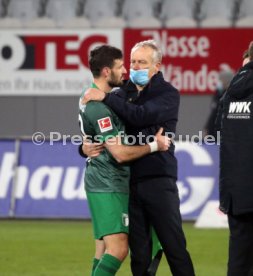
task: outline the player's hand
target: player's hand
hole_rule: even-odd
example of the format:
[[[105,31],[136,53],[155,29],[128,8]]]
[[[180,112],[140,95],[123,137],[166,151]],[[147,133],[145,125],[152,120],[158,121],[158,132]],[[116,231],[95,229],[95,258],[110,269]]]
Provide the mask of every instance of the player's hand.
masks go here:
[[[169,148],[172,141],[170,137],[162,135],[163,131],[163,128],[160,128],[156,134],[155,137],[156,142],[157,140],[158,147],[158,151],[167,151]]]
[[[94,101],[102,101],[105,97],[106,93],[98,89],[94,88],[88,88],[85,92],[84,97],[82,99],[81,103],[84,104],[88,103],[88,102],[93,100]]]
[[[87,155],[89,157],[95,157],[99,156],[100,152],[104,150],[104,146],[103,143],[93,143],[89,140],[85,139],[83,140],[82,149],[83,153]]]

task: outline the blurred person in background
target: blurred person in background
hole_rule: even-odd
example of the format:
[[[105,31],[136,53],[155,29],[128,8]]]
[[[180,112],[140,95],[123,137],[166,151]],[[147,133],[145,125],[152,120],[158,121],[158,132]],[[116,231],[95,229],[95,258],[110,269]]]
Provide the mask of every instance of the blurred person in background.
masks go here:
[[[226,68],[219,72],[219,79],[216,90],[215,94],[213,96],[211,104],[211,110],[204,129],[204,136],[207,135],[212,135],[215,139],[217,142],[217,131],[215,123],[217,115],[218,110],[219,102],[224,93],[228,87],[232,79],[234,74],[230,68]]]
[[[219,181],[220,195],[220,208],[228,217],[229,228],[230,232],[229,241],[228,276],[253,276],[253,104],[253,40],[249,46],[248,52],[244,55],[243,66],[234,77],[221,100],[218,118],[221,118],[220,127],[221,125],[220,170],[220,177]]]
[[[131,257],[131,269],[134,276],[156,275],[148,273],[152,257],[152,228],[155,230],[164,252],[173,276],[195,276],[191,258],[186,248],[186,241],[182,227],[182,221],[179,208],[180,204],[176,182],[177,176],[177,161],[174,155],[174,144],[168,151],[150,154],[131,163],[130,197],[129,202],[129,241]],[[153,135],[162,126],[167,133],[175,133],[178,116],[179,102],[179,93],[172,85],[164,80],[163,75],[160,71],[162,56],[161,50],[157,46],[154,40],[148,40],[137,43],[131,50],[130,68],[130,80],[121,89],[109,94],[98,90],[92,89],[85,94],[84,101],[97,100],[102,101],[115,111],[117,115],[125,121],[127,134],[135,137],[141,132],[144,138]]]
[[[161,135],[162,128],[154,135],[154,141],[146,144],[135,146],[128,146],[124,145],[124,126],[122,122],[114,112],[103,103],[93,101],[83,106],[80,100],[79,107],[80,111],[79,116],[80,125],[83,135],[92,142],[98,142],[95,144],[98,154],[88,160],[85,172],[85,188],[92,219],[96,248],[95,257],[93,261],[92,276],[112,276],[116,274],[122,263],[128,253],[128,215],[129,167],[125,164],[120,164],[141,157],[149,153],[157,151],[167,151],[170,143],[170,138]],[[121,50],[108,45],[104,45],[96,48],[90,52],[89,65],[94,78],[91,88],[92,87],[101,89],[107,93],[111,91],[113,87],[121,86],[126,70],[123,63]]]

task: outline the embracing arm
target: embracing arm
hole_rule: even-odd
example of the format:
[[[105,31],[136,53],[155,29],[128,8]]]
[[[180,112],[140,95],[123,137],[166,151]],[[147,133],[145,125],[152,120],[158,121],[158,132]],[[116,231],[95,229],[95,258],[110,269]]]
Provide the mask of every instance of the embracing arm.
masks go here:
[[[93,143],[84,142],[81,148],[83,153],[90,157],[97,157],[103,149],[104,147],[111,153],[115,160],[119,163],[127,162],[136,159],[153,152],[158,151],[164,151],[168,150],[171,143],[171,139],[166,136],[162,136],[163,128],[160,128],[155,137],[155,141],[145,145],[137,146],[127,146],[122,144],[119,136],[113,137],[109,139],[103,144],[96,143],[92,144]]]
[[[113,137],[107,140],[104,144],[105,148],[111,153],[114,158],[118,163],[122,163],[126,162],[131,161],[144,156],[150,153],[158,151],[167,151],[169,148],[171,141],[171,139],[166,136],[162,136],[163,128],[160,128],[154,138],[154,142],[149,143],[144,145],[131,146],[123,145],[119,136]]]
[[[141,146],[127,146],[120,143],[120,138],[118,137],[113,137],[105,142],[105,148],[111,153],[114,158],[118,163],[122,163],[130,161],[144,156],[145,155],[149,154],[151,152],[151,148],[148,144]]]
[[[151,99],[142,105],[137,105],[130,103],[126,102],[123,98],[114,93],[108,94],[104,100],[104,103],[114,110],[117,114],[125,120],[132,125],[139,127],[144,127],[157,124],[160,124],[171,119],[177,119],[179,106],[179,95],[177,91],[173,91],[171,92],[163,93],[163,95],[155,97]]]
[[[141,127],[145,127],[156,124],[160,124],[169,120],[177,120],[178,115],[179,103],[179,94],[177,90],[173,89],[159,94],[158,96],[154,97],[142,105],[137,105],[130,103],[126,102],[125,98],[120,97],[117,93],[113,93],[106,94],[100,90],[91,88],[92,89],[87,90],[82,101],[84,104],[91,100],[99,101],[103,101],[107,105],[117,114],[127,122],[134,126]]]
[[[146,102],[145,104],[141,105],[137,105],[130,103],[126,102],[126,99],[121,97],[116,93],[112,93],[106,94],[98,89],[90,88],[84,96],[82,101],[84,104],[92,100],[95,101],[103,101],[107,105],[121,117],[127,122],[134,126],[141,127],[145,127],[156,124],[160,124],[169,120],[175,120],[177,121],[179,105],[179,94],[177,90],[173,89],[173,90],[164,92]]]

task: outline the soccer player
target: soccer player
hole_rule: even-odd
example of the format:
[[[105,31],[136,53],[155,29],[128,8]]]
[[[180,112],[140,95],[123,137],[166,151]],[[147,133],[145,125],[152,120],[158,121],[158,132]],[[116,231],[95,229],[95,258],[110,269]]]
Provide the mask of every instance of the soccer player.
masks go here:
[[[156,133],[154,141],[144,145],[136,146],[127,146],[123,144],[124,126],[119,117],[108,107],[100,102],[91,101],[86,105],[82,105],[81,100],[79,104],[80,110],[79,117],[81,129],[84,135],[93,142],[103,143],[104,148],[98,156],[90,159],[87,163],[85,174],[85,187],[93,225],[95,240],[96,238],[96,249],[92,272],[92,276],[110,276],[115,275],[128,253],[128,203],[129,181],[129,168],[124,162],[130,161],[156,151],[167,151],[170,143],[170,138],[161,135],[162,128]],[[94,78],[92,87],[98,88],[108,93],[114,88],[122,84],[124,74],[126,73],[122,58],[122,52],[117,48],[107,45],[103,45],[98,47],[91,51],[89,59],[89,66]]]

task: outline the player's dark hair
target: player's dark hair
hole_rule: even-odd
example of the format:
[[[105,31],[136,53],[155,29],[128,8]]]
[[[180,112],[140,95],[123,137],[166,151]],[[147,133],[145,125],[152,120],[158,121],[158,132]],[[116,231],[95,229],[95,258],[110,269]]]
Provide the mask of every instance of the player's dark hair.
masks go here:
[[[106,67],[112,68],[116,59],[122,59],[123,55],[121,50],[115,47],[107,45],[103,45],[97,47],[90,52],[89,59],[89,66],[94,78],[99,77],[103,68]]]

